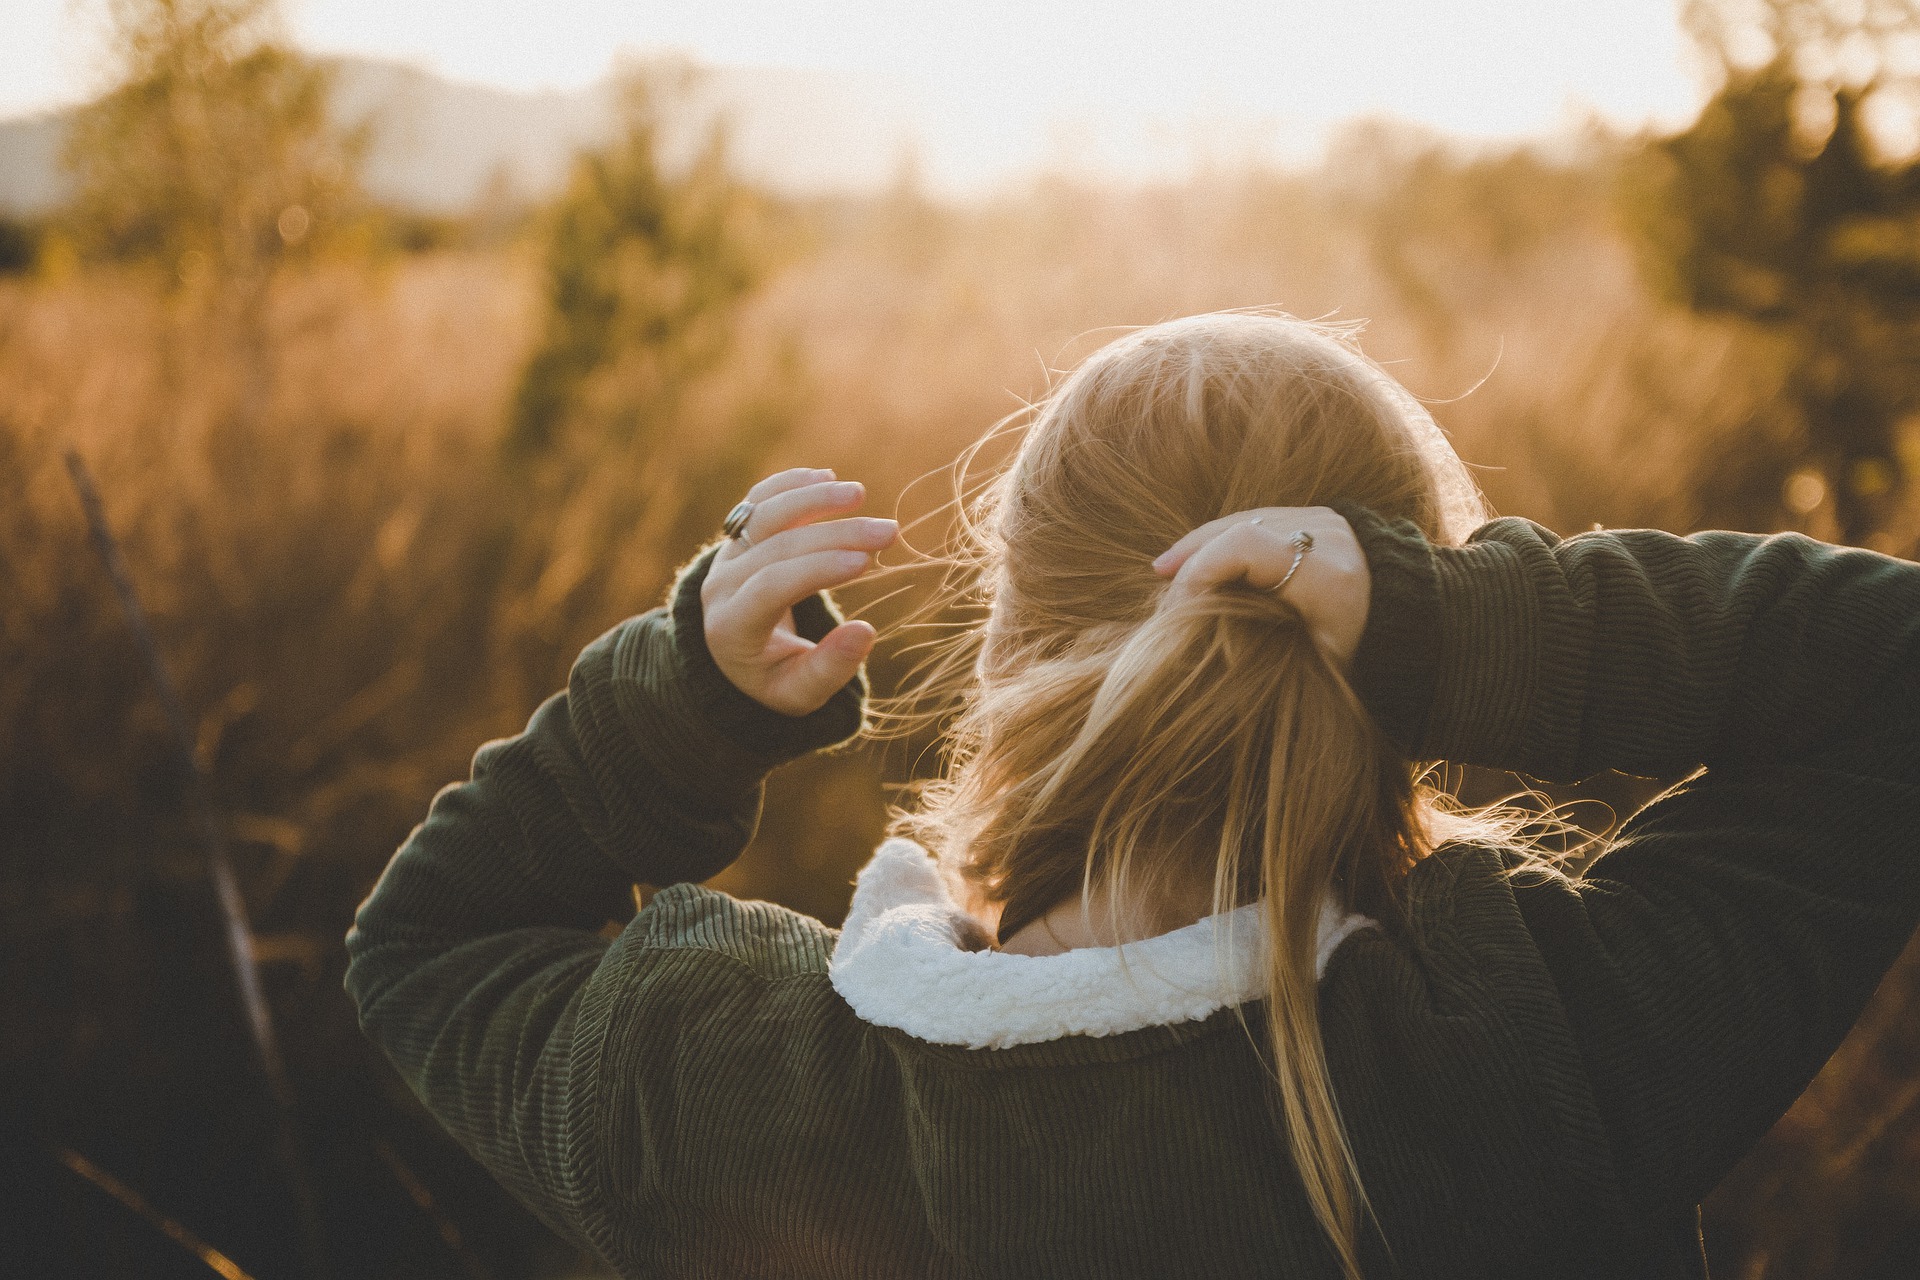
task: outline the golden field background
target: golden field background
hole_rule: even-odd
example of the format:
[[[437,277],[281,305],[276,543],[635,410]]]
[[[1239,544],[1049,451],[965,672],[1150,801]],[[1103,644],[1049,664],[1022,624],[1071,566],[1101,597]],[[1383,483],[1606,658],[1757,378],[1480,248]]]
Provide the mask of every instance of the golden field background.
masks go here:
[[[967,205],[931,200],[906,177],[886,195],[802,201],[728,187],[728,224],[754,247],[751,279],[711,314],[724,332],[678,365],[631,337],[585,382],[557,436],[516,444],[529,365],[555,333],[555,212],[487,210],[410,234],[363,232],[205,275],[86,251],[82,235],[50,222],[28,267],[0,280],[0,988],[0,1122],[17,1142],[2,1185],[41,1232],[8,1247],[99,1273],[162,1249],[46,1153],[80,1149],[260,1274],[282,1274],[288,1207],[274,1184],[271,1129],[217,943],[218,921],[168,763],[167,730],[67,479],[68,448],[90,467],[198,736],[195,748],[234,851],[340,1275],[572,1275],[571,1260],[444,1143],[360,1040],[339,983],[351,910],[438,786],[461,776],[478,742],[515,731],[589,638],[649,605],[754,477],[786,465],[830,466],[869,485],[869,510],[917,519],[912,541],[937,549],[959,451],[1119,328],[1217,308],[1257,306],[1370,322],[1364,346],[1429,403],[1499,510],[1567,531],[1602,526],[1789,528],[1840,537],[1830,471],[1780,415],[1796,369],[1781,331],[1685,307],[1646,265],[1643,140],[1595,134],[1548,157],[1525,149],[1465,154],[1403,129],[1356,126],[1314,172],[1227,169],[1148,189],[1047,177]],[[1708,1240],[1719,1273],[1738,1277],[1893,1276],[1920,1253],[1920,975],[1910,955],[1828,1071],[1709,1203]],[[838,920],[893,792],[925,758],[896,745],[807,760],[775,777],[761,836],[718,885]],[[1898,484],[1878,487],[1864,543],[1904,555],[1920,540],[1920,506]],[[848,591],[884,628],[875,680],[889,690],[902,671],[884,627],[903,605]],[[1900,420],[1890,475],[1920,474],[1920,431]],[[1648,791],[1616,780],[1591,793],[1628,804]],[[400,1167],[432,1191],[423,1207]]]

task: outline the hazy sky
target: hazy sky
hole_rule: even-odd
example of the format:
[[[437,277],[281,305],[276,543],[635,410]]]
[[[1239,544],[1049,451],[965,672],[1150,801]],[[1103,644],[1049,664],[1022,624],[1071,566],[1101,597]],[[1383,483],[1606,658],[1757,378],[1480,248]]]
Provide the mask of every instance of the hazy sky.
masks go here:
[[[450,76],[518,89],[575,88],[599,78],[616,49],[677,49],[711,62],[838,71],[912,106],[930,170],[941,173],[989,172],[1067,156],[1122,169],[1155,167],[1173,156],[1256,150],[1297,154],[1341,118],[1382,112],[1477,138],[1549,133],[1591,110],[1619,124],[1683,121],[1702,99],[1677,23],[1677,0],[1254,0],[980,0],[964,4],[900,0],[290,0],[286,7],[296,40],[310,49],[410,58]],[[0,114],[15,114],[83,96],[98,77],[99,0],[0,0]]]

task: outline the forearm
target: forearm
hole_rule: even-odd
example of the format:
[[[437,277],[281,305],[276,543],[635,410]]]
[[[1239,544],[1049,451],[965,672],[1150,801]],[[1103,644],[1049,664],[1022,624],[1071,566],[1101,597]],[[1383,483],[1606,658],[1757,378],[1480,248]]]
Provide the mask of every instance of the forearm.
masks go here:
[[[1868,552],[1832,547],[1799,537],[1710,533],[1681,538],[1655,531],[1591,534],[1565,540],[1525,521],[1503,520],[1485,527],[1464,548],[1432,547],[1408,527],[1353,514],[1374,571],[1371,615],[1355,668],[1361,692],[1394,739],[1412,756],[1484,764],[1546,778],[1573,778],[1608,769],[1659,776],[1686,772],[1699,765],[1787,760],[1868,730],[1911,698],[1920,643],[1920,567]]]
[[[443,791],[362,907],[347,945],[360,973],[348,977],[364,1004],[381,964],[363,964],[389,942],[410,953],[532,925],[594,930],[623,911],[631,884],[707,879],[736,858],[754,832],[765,773],[789,758],[842,739],[859,727],[861,687],[854,682],[810,717],[788,717],[766,709],[731,686],[714,665],[701,636],[699,584],[709,557],[703,555],[680,576],[669,606],[628,621],[589,645],[574,666],[567,691],[543,704],[522,734],[481,748],[470,781]],[[803,627],[832,628],[831,603],[817,596],[795,610]]]
[[[1385,729],[1413,758],[1458,760],[1562,779],[1610,768],[1651,775],[1707,771],[1628,822],[1610,850],[1577,877],[1521,877],[1506,886],[1527,927],[1526,951],[1546,967],[1579,1051],[1625,1199],[1655,1222],[1697,1202],[1789,1104],[1840,1041],[1920,918],[1920,869],[1911,834],[1920,811],[1920,567],[1795,537],[1599,533],[1563,540],[1521,521],[1496,521],[1463,548],[1434,548],[1412,530],[1353,513],[1373,577],[1369,627],[1355,665],[1355,683]],[[1482,925],[1464,917],[1437,868],[1423,882],[1448,888],[1413,904],[1424,937],[1475,939]]]
[[[784,761],[848,737],[860,727],[864,684],[857,674],[804,717],[783,715],[739,691],[708,653],[702,602],[710,551],[682,572],[667,606],[624,623],[584,650],[565,691],[541,705],[523,733],[481,748],[469,781],[442,791],[361,908],[349,937],[347,983],[364,1029],[442,1125],[554,1227],[599,1250],[608,1245],[603,1150],[632,1151],[618,1124],[621,1109],[602,1105],[603,1055],[614,1010],[634,1017],[630,982],[638,959],[632,947],[610,947],[598,932],[610,917],[626,914],[630,885],[705,879],[727,866],[752,837],[765,774]],[[829,599],[819,594],[788,597],[797,632],[808,639],[831,632],[839,621]]]

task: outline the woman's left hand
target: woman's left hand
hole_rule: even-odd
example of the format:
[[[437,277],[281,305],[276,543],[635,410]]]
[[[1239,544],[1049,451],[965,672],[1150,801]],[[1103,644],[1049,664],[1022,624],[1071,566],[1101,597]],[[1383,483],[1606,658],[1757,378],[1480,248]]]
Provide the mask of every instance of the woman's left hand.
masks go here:
[[[815,643],[796,633],[792,607],[809,595],[854,581],[871,566],[873,555],[898,539],[898,525],[894,520],[848,516],[865,498],[862,484],[837,481],[832,470],[792,469],[761,480],[746,496],[754,505],[745,527],[747,539],[730,539],[715,556],[701,587],[705,640],[717,666],[739,690],[776,712],[799,717],[818,709],[855,675],[877,639],[873,625],[859,619],[842,623]]]
[[[1364,550],[1346,519],[1328,507],[1274,508],[1241,511],[1209,522],[1189,532],[1154,560],[1155,572],[1173,578],[1169,596],[1206,591],[1237,580],[1261,589],[1272,589],[1285,580],[1284,599],[1299,610],[1317,644],[1343,664],[1351,662],[1364,632],[1370,604],[1371,577]],[[1311,536],[1311,550],[1302,554],[1292,540],[1295,531]]]

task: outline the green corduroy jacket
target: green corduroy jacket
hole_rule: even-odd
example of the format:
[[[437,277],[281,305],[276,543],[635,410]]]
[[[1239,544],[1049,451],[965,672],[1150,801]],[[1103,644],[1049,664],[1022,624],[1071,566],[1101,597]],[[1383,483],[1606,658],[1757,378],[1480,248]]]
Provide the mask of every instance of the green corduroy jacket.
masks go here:
[[[1410,758],[1472,762],[1562,780],[1613,769],[1656,777],[1705,770],[1636,817],[1583,878],[1511,875],[1507,854],[1444,846],[1410,875],[1407,927],[1358,929],[1331,954],[1319,989],[1327,1060],[1375,1216],[1363,1253],[1370,1277],[1700,1276],[1697,1203],[1790,1104],[1845,1034],[1920,917],[1920,566],[1789,536],[1597,532],[1563,540],[1524,520],[1496,520],[1461,548],[1433,547],[1410,526],[1349,509],[1373,570],[1371,614],[1353,674],[1367,706]],[[622,624],[593,644],[521,735],[481,747],[468,782],[444,789],[357,914],[347,981],[365,1027],[440,1122],[523,1201],[626,1277],[1332,1277],[1338,1273],[1271,1117],[1266,1080],[1235,1010],[1112,1034],[979,1049],[932,1042],[856,1015],[828,973],[838,934],[809,917],[698,886],[737,856],[755,828],[765,773],[859,729],[859,681],[804,719],[774,714],[733,688],[703,646],[699,596],[706,555],[682,573],[668,606]],[[630,914],[633,883],[664,886],[611,942],[601,928]],[[796,610],[803,633],[832,626],[832,604],[817,597]]]

